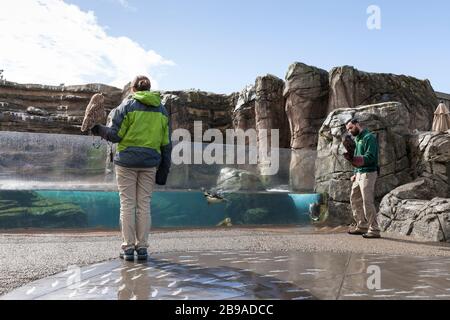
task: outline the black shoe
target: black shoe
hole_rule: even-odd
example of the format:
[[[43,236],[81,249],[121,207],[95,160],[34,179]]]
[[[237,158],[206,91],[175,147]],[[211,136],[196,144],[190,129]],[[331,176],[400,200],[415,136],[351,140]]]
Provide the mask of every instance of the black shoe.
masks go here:
[[[369,239],[380,239],[381,237],[381,235],[379,234],[370,233],[366,233],[362,235],[364,237],[362,238]]]
[[[148,258],[147,248],[140,248],[136,250],[137,254],[137,259],[141,261],[143,260],[147,260]]]
[[[363,236],[363,235],[367,233],[367,231],[366,230],[356,229],[352,229],[348,231],[348,234],[353,235]]]
[[[121,250],[120,253],[120,258],[125,260],[126,261],[134,261],[134,249],[129,249],[125,250]]]

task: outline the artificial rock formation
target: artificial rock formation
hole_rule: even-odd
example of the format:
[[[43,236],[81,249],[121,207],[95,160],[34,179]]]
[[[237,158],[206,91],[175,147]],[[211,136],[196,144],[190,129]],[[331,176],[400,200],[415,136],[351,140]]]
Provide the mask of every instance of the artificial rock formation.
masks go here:
[[[190,133],[193,140],[194,138],[194,121],[201,121],[203,131],[210,129],[218,129],[225,134],[225,130],[232,127],[231,122],[231,97],[226,95],[209,93],[198,91],[168,91],[162,93],[162,102],[165,106],[170,116],[172,131],[180,128],[187,129]]]
[[[291,138],[291,144],[292,154],[290,166],[290,187],[294,190],[300,191],[305,190],[311,190],[314,186],[314,169],[319,130],[327,114],[329,87],[327,71],[313,67],[300,63],[295,63],[290,66],[286,76],[286,82],[284,90],[284,96],[286,100],[285,110],[289,121]]]
[[[289,148],[290,144],[290,138],[289,123],[285,111],[285,101],[283,95],[284,81],[272,75],[268,75],[261,77],[257,77],[255,85],[256,96],[255,107],[255,111],[257,138],[257,144],[258,150],[266,150],[270,155],[272,148]],[[275,177],[270,170],[270,160],[263,157],[258,159],[258,165],[259,171],[263,179],[266,184],[279,184],[284,180],[283,176],[288,173],[282,172]],[[279,136],[278,145],[272,145],[272,130],[278,130]]]
[[[250,85],[243,89],[238,95],[235,108],[233,112],[233,129],[240,129],[245,131],[251,129],[256,129],[255,103],[256,99],[256,94],[254,86]]]
[[[0,131],[15,131],[49,133],[76,134],[81,134],[80,129],[86,108],[92,96],[96,93],[102,92],[105,97],[105,109],[107,114],[129,96],[129,84],[124,90],[100,84],[92,84],[76,86],[53,86],[20,84],[3,81],[0,85]],[[215,128],[222,130],[232,127],[231,115],[232,111],[231,96],[195,91],[171,91],[162,93],[163,101],[172,117],[172,129],[183,128],[188,129],[193,136],[193,121],[203,121],[204,129]]]
[[[328,111],[330,112],[336,109],[343,108],[352,108],[357,106],[389,102],[401,102],[411,114],[409,128],[423,131],[429,131],[432,125],[433,115],[438,103],[435,93],[428,79],[423,81],[409,76],[377,73],[371,73],[363,72],[349,66],[346,66],[333,69],[330,73],[330,98]]]
[[[416,197],[430,198],[431,192],[425,188],[429,185],[429,181],[422,179],[415,182],[405,185],[398,188],[389,193],[383,200],[380,206],[379,220],[382,231],[394,234],[406,236],[412,236],[418,240],[433,241],[450,241],[450,198],[445,198],[433,197],[429,200],[421,199],[417,199]],[[431,191],[435,186],[431,184]]]
[[[317,134],[327,115],[329,87],[328,80],[328,72],[324,70],[313,67],[300,63],[295,63],[289,67],[286,77],[286,84],[284,90],[284,96],[286,100],[285,108],[291,131],[291,149],[316,148],[318,139]]]
[[[249,171],[226,167],[221,170],[219,175],[217,179],[217,184],[214,190],[220,193],[229,193],[246,191],[247,192],[252,192],[263,191],[265,190],[264,186],[257,175]]]
[[[376,185],[375,196],[378,201],[391,190],[412,180],[411,161],[408,150],[408,140],[411,135],[409,127],[410,119],[406,108],[400,103],[383,103],[385,104],[372,105],[350,109],[339,109],[332,112],[325,121],[319,133],[318,150],[315,173],[315,190],[320,193],[327,193],[329,197],[329,213],[330,223],[348,223],[352,221],[350,202],[351,183],[350,179],[353,174],[353,169],[349,162],[344,159],[345,150],[342,143],[342,136],[345,131],[345,122],[355,116],[371,131],[377,135],[380,147],[379,162],[381,173]]]
[[[426,132],[414,136],[411,140],[411,148],[414,158],[412,167],[416,170],[415,174],[417,178],[414,182],[401,186],[393,190],[383,198],[380,206],[379,219],[382,230],[387,232],[409,236],[428,241],[450,241],[450,133],[438,133]]]
[[[48,86],[42,85],[20,84],[9,82],[0,82],[0,131],[38,132],[45,133],[58,133],[81,134],[80,129],[86,107],[94,94],[100,92],[104,93],[105,97],[105,108],[108,112],[113,108],[120,104],[122,90],[120,89],[100,84],[93,84],[77,86]]]
[[[258,133],[265,129],[268,130],[269,144],[271,135],[270,130],[274,129],[278,129],[280,138],[279,143],[280,148],[290,148],[290,141],[289,122],[285,112],[285,101],[283,95],[284,81],[272,75],[267,75],[262,77],[258,77],[255,84],[256,98],[255,107],[256,129]],[[258,146],[262,145],[258,136]]]

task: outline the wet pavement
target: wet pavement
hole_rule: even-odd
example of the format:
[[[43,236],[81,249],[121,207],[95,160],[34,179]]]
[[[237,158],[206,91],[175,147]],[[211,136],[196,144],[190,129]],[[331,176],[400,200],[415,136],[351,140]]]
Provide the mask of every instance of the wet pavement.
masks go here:
[[[119,259],[80,268],[71,265],[65,272],[29,284],[5,295],[0,299],[37,300],[95,299],[112,300],[233,300],[247,299],[251,300],[268,299],[296,300],[339,299],[450,299],[450,257],[424,257],[345,253],[305,253],[301,252],[241,251],[216,250],[214,251],[191,251],[187,253],[168,253],[152,255],[147,262],[126,262]]]

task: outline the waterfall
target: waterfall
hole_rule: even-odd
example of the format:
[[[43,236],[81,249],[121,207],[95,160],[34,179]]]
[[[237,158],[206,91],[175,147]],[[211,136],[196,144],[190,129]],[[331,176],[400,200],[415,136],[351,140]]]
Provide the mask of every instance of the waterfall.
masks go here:
[[[14,132],[0,132],[0,189],[14,190],[19,189],[74,189],[89,185],[93,188],[109,189],[114,188],[114,176],[105,174],[105,160],[107,156],[107,143],[103,140],[97,149],[93,144],[93,137],[59,134],[30,133]]]

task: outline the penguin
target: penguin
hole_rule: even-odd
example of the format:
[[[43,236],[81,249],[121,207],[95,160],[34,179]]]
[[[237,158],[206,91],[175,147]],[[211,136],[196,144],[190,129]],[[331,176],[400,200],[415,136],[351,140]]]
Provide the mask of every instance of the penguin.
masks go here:
[[[229,218],[225,218],[225,219],[217,224],[217,227],[231,227],[232,225],[231,219]]]
[[[203,194],[208,204],[209,205],[214,204],[218,204],[226,201],[229,201],[216,192],[214,192],[208,191],[203,188],[202,187]]]

